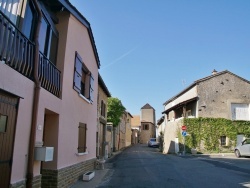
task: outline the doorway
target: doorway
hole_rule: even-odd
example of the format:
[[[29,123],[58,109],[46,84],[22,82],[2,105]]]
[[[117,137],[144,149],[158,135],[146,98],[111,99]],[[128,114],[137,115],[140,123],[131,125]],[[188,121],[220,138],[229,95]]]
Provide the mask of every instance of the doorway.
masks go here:
[[[1,90],[0,91],[0,187],[9,187],[12,166],[13,152],[15,136],[16,124],[17,111],[18,107],[19,99],[18,97],[10,94]]]
[[[58,144],[59,124],[59,114],[56,113],[47,109],[45,109],[44,121],[43,136],[43,146],[46,147],[54,147],[53,160],[51,161],[43,162],[42,160],[41,165],[41,172],[40,172],[42,175],[42,187],[46,187],[48,179],[51,178],[51,174],[48,172],[51,170],[56,170],[57,168]]]

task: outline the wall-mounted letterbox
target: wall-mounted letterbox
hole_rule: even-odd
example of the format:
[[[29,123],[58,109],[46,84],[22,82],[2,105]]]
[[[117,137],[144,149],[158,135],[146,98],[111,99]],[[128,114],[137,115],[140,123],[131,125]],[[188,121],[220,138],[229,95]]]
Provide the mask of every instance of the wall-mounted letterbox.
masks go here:
[[[40,161],[53,161],[53,159],[54,147],[35,147],[35,160]]]

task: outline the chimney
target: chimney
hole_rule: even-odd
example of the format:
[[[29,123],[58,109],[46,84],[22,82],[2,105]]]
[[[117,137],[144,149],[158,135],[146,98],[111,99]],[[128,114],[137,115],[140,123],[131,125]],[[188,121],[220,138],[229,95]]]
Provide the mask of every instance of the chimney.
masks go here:
[[[215,68],[212,72],[212,75],[215,75],[218,71],[215,70]]]

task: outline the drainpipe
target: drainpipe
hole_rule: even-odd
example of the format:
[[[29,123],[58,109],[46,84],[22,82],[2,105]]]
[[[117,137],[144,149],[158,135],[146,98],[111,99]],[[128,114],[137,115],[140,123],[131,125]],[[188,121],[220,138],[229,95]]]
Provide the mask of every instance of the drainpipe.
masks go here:
[[[35,85],[34,92],[33,101],[32,120],[30,135],[30,139],[28,155],[27,175],[27,182],[26,184],[27,188],[32,188],[33,179],[34,173],[33,175],[34,157],[35,146],[36,134],[36,128],[38,112],[38,108],[40,93],[40,87],[41,89],[40,82],[38,77],[39,51],[39,43],[38,41],[39,37],[39,33],[42,20],[42,13],[38,4],[37,0],[33,0],[33,2],[37,11],[38,15],[38,20],[35,35],[35,48],[34,67],[34,81]]]

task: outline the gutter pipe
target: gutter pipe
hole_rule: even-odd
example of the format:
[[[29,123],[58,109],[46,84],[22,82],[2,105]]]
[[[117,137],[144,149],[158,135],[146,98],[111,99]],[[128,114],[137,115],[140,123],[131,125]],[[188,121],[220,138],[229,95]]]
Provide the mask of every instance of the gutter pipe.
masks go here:
[[[38,74],[39,60],[39,41],[38,43],[40,29],[42,20],[42,13],[37,1],[38,0],[32,0],[35,6],[38,16],[37,25],[35,33],[35,47],[34,66],[34,81],[35,85],[34,92],[33,101],[32,120],[30,135],[30,139],[28,155],[27,175],[27,182],[26,184],[27,188],[32,188],[34,173],[33,175],[34,159],[35,144],[36,136],[36,126],[37,122],[38,110],[40,94],[41,84],[39,80]]]

